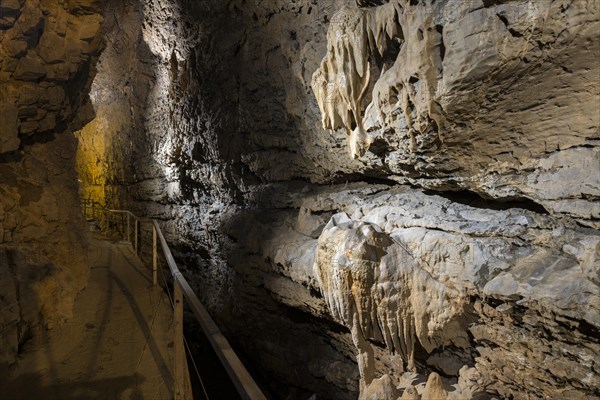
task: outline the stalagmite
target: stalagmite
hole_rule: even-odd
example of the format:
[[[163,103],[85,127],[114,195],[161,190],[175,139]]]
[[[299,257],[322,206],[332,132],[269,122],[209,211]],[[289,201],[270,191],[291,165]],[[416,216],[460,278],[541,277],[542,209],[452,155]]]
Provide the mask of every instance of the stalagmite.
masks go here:
[[[429,376],[424,390],[422,394],[422,400],[446,400],[448,396],[447,392],[444,388],[440,377],[438,373],[433,372]]]

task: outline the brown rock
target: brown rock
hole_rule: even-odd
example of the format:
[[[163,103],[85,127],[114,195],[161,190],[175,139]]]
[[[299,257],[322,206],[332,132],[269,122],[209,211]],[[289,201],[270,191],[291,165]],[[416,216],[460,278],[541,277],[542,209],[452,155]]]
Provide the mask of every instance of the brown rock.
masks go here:
[[[22,119],[37,119],[35,118],[38,114],[38,108],[34,106],[28,106],[24,107],[20,107],[19,110],[19,118]]]
[[[45,76],[47,72],[47,70],[43,63],[41,59],[35,55],[29,53],[27,56],[19,60],[15,71],[12,77],[17,80],[35,81]]]
[[[12,27],[15,23],[20,13],[21,6],[19,0],[0,0],[0,29],[8,29]]]
[[[26,40],[14,39],[16,40],[2,42],[7,44],[5,44],[5,49],[7,53],[11,57],[16,58],[20,58],[26,54],[28,46]]]
[[[67,0],[67,6],[70,13],[75,15],[82,16],[91,14],[96,13],[100,11],[100,7],[101,1],[99,0]]]
[[[26,37],[30,37],[34,39],[40,35],[43,28],[43,24],[44,22],[42,10],[33,2],[28,2],[25,6],[19,19],[19,23],[17,28],[22,35]],[[33,40],[32,43],[37,43],[37,40]]]
[[[56,127],[56,114],[52,113],[48,113],[39,123],[39,130],[42,131],[48,131]]]
[[[38,121],[26,121],[21,123],[19,126],[19,132],[23,134],[29,134],[33,133],[39,129],[39,125]]]
[[[9,74],[15,71],[18,64],[18,60],[14,58],[10,57],[12,58],[5,58],[3,61],[2,59],[1,70],[4,74],[5,73]]]
[[[19,86],[19,101],[18,99],[20,105],[25,105],[29,106],[37,102],[39,98],[39,93],[37,85],[27,83]]]
[[[69,80],[69,64],[65,63],[58,63],[60,64],[55,64],[51,66],[46,77],[46,80],[63,82]]]
[[[45,28],[46,30],[50,30],[61,36],[65,36],[68,28],[69,14],[65,12],[55,12],[54,15],[50,15],[47,20],[47,24]]]
[[[17,126],[18,116],[18,108],[10,105],[5,105],[0,108],[0,125],[3,129],[0,129],[0,153],[17,150],[21,141],[18,138],[18,130]]]
[[[10,364],[14,362],[13,355],[17,353],[18,347],[18,339],[19,339],[17,322],[19,321],[19,307],[17,293],[14,280],[8,267],[8,258],[5,250],[0,249],[0,292],[3,294],[0,297],[0,309],[3,311],[0,314],[0,329],[2,329],[0,337],[0,364]],[[2,243],[2,225],[0,222],[0,243]]]
[[[19,12],[21,8],[21,5],[19,0],[1,0],[0,3],[0,12],[4,15],[12,13],[14,14]]]
[[[11,28],[14,24],[16,20],[16,18],[15,17],[5,16],[7,17],[4,16],[0,17],[0,29],[7,29]]]
[[[50,106],[49,109],[54,110],[60,109],[65,98],[65,94],[64,89],[60,86],[52,86],[47,88],[45,96]]]
[[[65,38],[60,36],[53,32],[45,32],[42,36],[39,43],[38,48],[39,55],[48,63],[52,64],[62,62],[64,61],[66,56],[65,45]]]
[[[440,376],[436,372],[432,372],[429,376],[428,380],[426,384],[425,389],[422,394],[422,400],[446,400],[448,396],[447,392],[444,388]]]
[[[93,15],[84,18],[83,21],[78,28],[78,39],[84,41],[92,41],[100,32],[100,26],[102,19],[99,15]]]

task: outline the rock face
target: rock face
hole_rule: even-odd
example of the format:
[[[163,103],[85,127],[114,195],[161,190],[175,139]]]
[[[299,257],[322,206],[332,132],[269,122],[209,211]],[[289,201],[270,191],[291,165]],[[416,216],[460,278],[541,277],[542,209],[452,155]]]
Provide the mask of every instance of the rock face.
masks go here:
[[[387,191],[349,205],[352,219],[343,215],[344,223],[334,216],[319,238],[315,267],[317,273],[324,268],[337,268],[337,276],[325,280],[329,285],[319,284],[333,315],[351,313],[358,316],[343,323],[353,328],[358,322],[363,339],[383,343],[404,359],[410,369],[414,356],[409,349],[418,343],[429,356],[426,361],[450,375],[458,371],[451,366],[454,353],[466,358],[475,348],[481,353],[463,365],[473,366],[483,377],[483,387],[494,386],[500,396],[517,398],[532,390],[542,397],[565,397],[560,381],[578,376],[581,381],[571,380],[571,397],[584,396],[587,391],[598,387],[598,382],[587,381],[597,375],[594,371],[593,354],[598,351],[597,333],[600,317],[600,292],[597,284],[599,235],[567,227],[550,218],[516,209],[497,211],[458,205],[434,196],[424,196],[413,190]],[[356,239],[351,247],[344,247],[353,241],[335,239],[339,230],[350,230]],[[587,345],[567,356],[571,335]],[[338,284],[334,294],[339,300],[333,304],[328,298],[328,286]],[[382,227],[376,242],[363,232],[375,232],[376,227]],[[351,287],[339,283],[345,274],[350,277]],[[437,230],[428,230],[428,219],[435,222]],[[570,364],[562,373],[555,366]],[[540,368],[544,359],[553,367]],[[504,220],[502,228],[490,221]],[[357,345],[359,354],[369,353]],[[329,263],[323,253],[335,258]],[[484,343],[494,343],[494,348],[486,348]],[[369,383],[369,374],[362,377]]]
[[[344,338],[355,345],[361,380],[366,393],[375,391],[368,385],[382,386],[379,377],[390,373],[394,387],[403,385],[408,372],[433,370],[458,379],[448,398],[470,398],[487,393],[506,398],[526,398],[534,395],[540,398],[589,398],[599,390],[594,360],[600,345],[597,339],[600,319],[600,289],[598,285],[600,235],[595,231],[522,209],[495,210],[467,205],[405,187],[392,188],[360,184],[345,188],[340,187],[296,192],[296,207],[302,210],[297,218],[292,211],[277,215],[280,227],[273,229],[265,217],[273,211],[264,211],[227,233],[251,254],[262,254],[274,264],[269,274],[277,272],[306,288],[302,297],[298,289],[279,283],[273,278],[264,279],[266,288],[283,303],[318,315],[327,314],[351,330]],[[323,213],[337,212],[316,238],[298,234],[307,219],[320,219]],[[244,281],[255,273],[250,267],[255,264],[247,261],[238,267]],[[248,241],[248,236],[274,239]]]
[[[103,14],[106,45],[96,65],[96,76],[91,87],[90,96],[96,115],[94,119],[76,134],[79,143],[76,160],[80,178],[82,196],[106,206],[109,198],[113,207],[119,208],[119,191],[114,187],[124,184],[125,176],[136,176],[139,168],[132,154],[134,147],[132,142],[133,138],[144,137],[144,115],[147,99],[155,78],[154,71],[155,61],[142,36],[141,26],[143,21],[139,2],[115,1],[104,1]],[[150,147],[138,150],[143,154],[153,152]]]
[[[543,2],[424,0],[372,2],[283,0],[237,2],[151,0],[144,2],[106,2],[107,49],[100,61],[92,95],[98,117],[81,131],[78,166],[86,195],[160,220],[179,262],[227,336],[246,357],[273,398],[378,398],[587,398],[600,395],[597,366],[599,317],[599,122],[598,3],[592,0]]]
[[[101,16],[96,1],[1,0],[0,5],[0,308],[0,368],[13,363],[30,337],[39,333],[39,329],[51,328],[71,317],[74,298],[87,282],[88,269],[85,264],[86,249],[82,234],[84,228],[79,207],[77,176],[73,165],[77,144],[71,132],[83,126],[94,115],[87,97],[93,74],[93,65],[102,45]]]
[[[370,150],[369,164],[379,164],[390,178],[431,188],[466,188],[493,198],[531,198],[552,212],[570,214],[595,227],[599,212],[600,176],[586,172],[600,170],[598,146],[599,109],[597,104],[582,100],[598,94],[597,61],[591,39],[598,28],[599,4],[594,1],[529,3],[522,1],[484,2],[423,1],[415,5],[395,0],[383,6],[364,9],[345,7],[335,14],[329,27],[327,54],[311,81],[321,110],[324,128],[345,128],[349,134],[348,143],[351,155],[356,157]],[[557,121],[558,114],[571,116]],[[372,90],[366,90],[371,77]]]

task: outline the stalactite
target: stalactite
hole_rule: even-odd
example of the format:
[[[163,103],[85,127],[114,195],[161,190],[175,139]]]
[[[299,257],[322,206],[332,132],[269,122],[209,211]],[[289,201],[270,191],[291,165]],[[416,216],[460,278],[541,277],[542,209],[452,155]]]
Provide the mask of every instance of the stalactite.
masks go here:
[[[333,17],[327,33],[328,48],[326,57],[322,61],[319,69],[312,76],[312,87],[321,111],[323,129],[345,128],[350,138],[350,152],[353,158],[361,157],[372,142],[364,127],[362,107],[371,79],[371,58],[375,50],[381,59],[388,52],[392,41],[398,38],[401,33],[395,2],[370,10],[366,10],[353,7],[343,7]]]
[[[350,152],[353,158],[361,157],[375,139],[366,130],[363,121],[373,121],[382,131],[394,132],[408,138],[406,146],[411,154],[419,147],[418,136],[434,133],[443,140],[444,113],[436,100],[438,82],[442,77],[445,48],[443,40],[443,27],[436,24],[432,17],[426,13],[414,14],[414,8],[396,0],[382,6],[366,9],[344,7],[335,14],[328,31],[328,51],[319,68],[313,75],[312,87],[320,107],[323,129],[345,128],[349,136]],[[363,112],[362,105],[368,98],[368,90],[372,86],[372,101]],[[405,128],[395,120],[399,110],[405,121]],[[369,72],[376,63],[380,76],[370,76]],[[407,41],[420,42],[418,46],[405,46]]]
[[[415,370],[415,348],[417,341],[428,353],[443,345],[467,346],[468,342],[466,331],[462,318],[467,300],[465,294],[452,290],[432,278],[425,270],[421,269],[409,253],[375,225],[351,220],[345,213],[334,215],[320,237],[314,270],[323,295],[334,319],[349,327],[358,353],[358,360],[362,378],[367,385],[373,380],[372,369],[372,351],[367,340],[383,341],[390,352],[400,354],[408,370]]]

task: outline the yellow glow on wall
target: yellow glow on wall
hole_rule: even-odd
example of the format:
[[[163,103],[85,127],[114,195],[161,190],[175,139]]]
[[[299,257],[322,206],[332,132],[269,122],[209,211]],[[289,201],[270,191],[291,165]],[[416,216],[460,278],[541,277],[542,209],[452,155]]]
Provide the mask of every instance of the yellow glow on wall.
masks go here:
[[[108,173],[107,151],[108,147],[106,142],[109,138],[106,134],[107,123],[102,116],[98,116],[75,134],[79,142],[76,158],[76,167],[80,184],[80,194],[81,198],[92,199],[102,205],[106,205],[106,185],[109,180]]]

